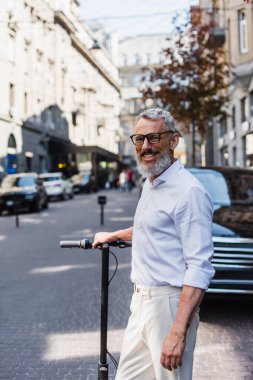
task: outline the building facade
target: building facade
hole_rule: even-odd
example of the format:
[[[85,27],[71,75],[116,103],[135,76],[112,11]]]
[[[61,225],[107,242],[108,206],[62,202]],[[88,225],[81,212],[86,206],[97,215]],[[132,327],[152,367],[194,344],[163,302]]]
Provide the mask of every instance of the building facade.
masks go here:
[[[0,106],[0,164],[6,173],[29,171],[41,172],[45,171],[64,170],[69,174],[83,168],[96,165],[96,171],[102,161],[104,167],[109,162],[117,163],[118,145],[118,137],[120,129],[119,118],[120,86],[118,71],[106,49],[101,45],[99,49],[94,49],[95,34],[81,21],[78,12],[78,2],[74,0],[26,0],[21,2],[11,1],[1,3],[1,13],[4,19],[1,24],[0,43],[0,95],[2,100]]]
[[[253,36],[253,6],[252,2],[246,3],[241,0],[200,0],[199,4],[205,17],[212,17],[218,27],[224,29],[225,33],[225,47],[227,55],[227,60],[231,63],[233,74],[230,87],[231,99],[227,110],[228,116],[221,122],[214,121],[213,138],[214,149],[213,154],[213,163],[216,165],[224,165],[244,167],[253,167],[253,46],[252,42]]]

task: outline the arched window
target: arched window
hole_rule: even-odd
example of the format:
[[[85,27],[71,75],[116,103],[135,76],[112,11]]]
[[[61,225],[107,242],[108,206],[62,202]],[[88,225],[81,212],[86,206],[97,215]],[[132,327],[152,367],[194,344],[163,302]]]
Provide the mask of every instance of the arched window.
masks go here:
[[[140,65],[141,63],[141,59],[140,54],[136,53],[135,56],[135,63],[136,65]]]
[[[247,22],[246,15],[244,10],[240,10],[238,13],[239,29],[239,41],[240,53],[247,53],[248,51],[248,41],[247,26]]]
[[[13,134],[9,135],[7,151],[6,162],[6,173],[8,174],[12,174],[17,172],[17,155],[16,142],[15,138]]]
[[[15,138],[13,134],[12,133],[9,137],[8,144],[8,153],[11,153],[11,151],[14,153],[16,153],[16,142]]]

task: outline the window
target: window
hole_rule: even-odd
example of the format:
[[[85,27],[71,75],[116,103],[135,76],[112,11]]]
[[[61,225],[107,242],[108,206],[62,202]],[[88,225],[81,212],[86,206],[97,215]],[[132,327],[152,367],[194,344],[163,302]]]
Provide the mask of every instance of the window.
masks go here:
[[[72,122],[73,126],[77,126],[77,112],[76,111],[72,111]]]
[[[63,105],[65,102],[65,88],[66,82],[65,84],[66,80],[66,73],[65,69],[62,69],[61,74],[61,104]],[[74,93],[73,96],[74,98]]]
[[[247,53],[248,51],[248,43],[247,28],[247,24],[246,15],[244,10],[242,10],[238,12],[239,30],[239,41],[240,53]]]
[[[28,94],[26,91],[24,94],[24,114],[27,115],[28,113]]]
[[[229,155],[228,152],[227,147],[223,147],[225,148],[221,149],[220,154],[221,152],[221,165],[224,166],[228,166]]]
[[[16,54],[15,47],[15,38],[13,36],[9,36],[8,42],[7,43],[8,53],[8,57],[9,61],[13,62],[14,64],[15,60],[15,52]]]
[[[37,49],[36,52],[36,56],[38,63],[41,63],[43,58],[43,52],[41,50]]]
[[[103,125],[97,125],[97,136],[102,136],[104,131],[104,129]]]
[[[233,162],[233,166],[236,166],[236,153],[237,155],[236,151],[236,147],[233,147],[232,153],[233,157],[232,156]]]
[[[245,122],[247,119],[246,104],[246,97],[245,97],[240,100],[241,110],[241,123]]]
[[[223,136],[227,133],[227,118],[224,117],[220,122],[220,134],[221,138]]]
[[[253,91],[251,91],[250,94],[250,116],[253,117]]]
[[[132,78],[132,82],[133,86],[138,87],[140,85],[142,77],[142,75],[138,73],[134,74]]]
[[[53,84],[54,82],[54,61],[53,61],[50,59],[48,59],[48,64],[49,74],[47,82],[49,84]]]
[[[14,84],[10,83],[9,86],[9,103],[11,109],[14,105],[15,99],[15,89]]]
[[[248,166],[246,165],[247,161],[246,148],[246,136],[243,136],[242,139],[242,145],[243,161],[243,166]]]
[[[163,52],[159,52],[158,58],[159,60],[159,64],[163,64],[164,62],[164,53]]]
[[[27,39],[25,39],[24,42],[24,50],[27,54],[29,52],[31,44],[31,41]]]
[[[76,88],[72,87],[72,105],[75,110],[76,106],[76,104],[77,98],[76,100],[77,94]]]
[[[38,49],[36,51],[36,57],[37,63],[35,67],[37,73],[42,74],[43,66],[42,67],[43,59],[43,52]]]
[[[128,65],[128,58],[126,54],[124,54],[123,57],[123,65],[126,66]]]
[[[228,186],[225,178],[222,173],[215,170],[209,169],[202,169],[204,170],[196,169],[190,169],[189,171],[197,178],[208,191],[212,198],[214,204],[217,204],[226,206],[231,204],[230,196]]]
[[[139,54],[135,54],[135,64],[137,65],[141,64],[141,58]]]
[[[37,98],[36,110],[37,116],[36,114],[37,120],[38,121],[42,120],[41,119],[41,114],[43,106],[42,107],[42,102],[40,98]]]
[[[36,20],[35,10],[32,6],[30,9],[30,16],[32,21],[35,22]]]
[[[236,127],[236,110],[235,106],[233,106],[232,111],[232,128],[235,129]]]

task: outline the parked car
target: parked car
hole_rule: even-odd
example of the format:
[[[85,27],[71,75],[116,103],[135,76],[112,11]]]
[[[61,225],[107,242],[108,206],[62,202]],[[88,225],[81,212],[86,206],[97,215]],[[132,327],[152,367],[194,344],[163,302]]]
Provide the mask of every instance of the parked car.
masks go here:
[[[187,169],[205,186],[212,198],[214,205],[213,230],[214,256],[212,262],[216,271],[216,273],[207,292],[215,294],[244,294],[253,295],[253,170],[247,169],[216,167],[204,168],[191,168]]]
[[[37,173],[20,173],[16,174],[11,174],[6,176],[3,180],[1,184],[0,191],[0,212],[7,211],[12,212],[16,211],[20,211],[24,209],[28,209],[31,211],[35,211],[37,212],[48,207],[48,201],[46,191],[42,183],[39,179]]]
[[[71,180],[73,185],[73,189],[74,193],[87,192],[85,193],[95,192],[98,190],[97,186],[95,182],[94,177],[92,174],[88,173],[80,173],[71,177]]]
[[[45,187],[49,200],[55,198],[59,198],[65,200],[69,198],[73,198],[73,187],[72,183],[68,178],[67,180],[61,172],[57,172],[55,173],[46,173],[40,174],[39,178],[43,181],[43,184]]]

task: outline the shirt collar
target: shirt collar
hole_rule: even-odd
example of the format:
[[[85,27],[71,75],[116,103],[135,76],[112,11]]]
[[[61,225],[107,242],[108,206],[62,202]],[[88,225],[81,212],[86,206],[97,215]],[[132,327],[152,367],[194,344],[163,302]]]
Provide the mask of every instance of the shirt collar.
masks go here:
[[[153,181],[153,187],[165,182],[168,181],[169,178],[182,167],[182,165],[179,160],[180,159],[176,159],[176,161],[170,166],[158,177]]]

